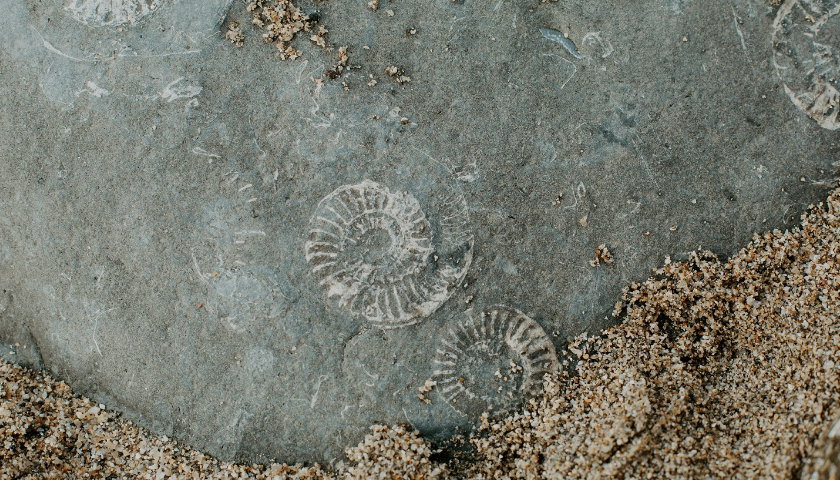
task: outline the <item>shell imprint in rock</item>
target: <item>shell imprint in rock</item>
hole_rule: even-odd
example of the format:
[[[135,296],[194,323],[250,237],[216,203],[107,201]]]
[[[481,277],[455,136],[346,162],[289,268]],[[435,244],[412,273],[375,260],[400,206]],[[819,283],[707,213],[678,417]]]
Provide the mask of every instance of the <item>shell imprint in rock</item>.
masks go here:
[[[305,255],[314,275],[330,297],[337,297],[340,306],[348,309],[355,316],[360,317],[381,328],[392,328],[411,325],[430,315],[449,297],[456,286],[462,281],[471,260],[472,236],[465,232],[466,204],[459,205],[459,215],[446,214],[439,224],[443,232],[434,232],[416,198],[407,192],[392,192],[376,182],[366,180],[359,184],[342,186],[323,198],[311,220],[309,236],[305,246]],[[447,264],[444,251],[453,242],[463,242],[468,250],[457,265]]]
[[[774,65],[779,76],[784,83],[785,91],[794,104],[824,128],[834,130],[840,127],[840,48],[840,0],[788,0],[779,9],[773,27]]]
[[[80,22],[89,25],[98,27],[111,26],[120,26],[134,23],[143,17],[156,10],[159,5],[159,0],[71,0],[65,9],[71,16]]]
[[[452,329],[436,351],[433,376],[438,390],[452,407],[469,416],[477,415],[489,409],[505,410],[519,403],[523,396],[533,396],[540,393],[544,375],[558,366],[555,347],[539,324],[518,310],[503,306],[498,306],[482,313],[480,319],[472,319]]]

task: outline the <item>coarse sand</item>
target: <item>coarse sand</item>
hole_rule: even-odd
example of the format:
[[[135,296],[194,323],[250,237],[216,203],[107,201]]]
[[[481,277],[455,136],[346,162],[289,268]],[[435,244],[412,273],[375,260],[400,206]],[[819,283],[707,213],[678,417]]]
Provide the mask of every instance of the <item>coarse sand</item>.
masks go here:
[[[407,427],[374,426],[369,436],[333,469],[287,465],[245,466],[220,462],[166,438],[153,435],[86,399],[73,396],[68,386],[45,375],[3,362],[0,366],[0,478],[146,478],[150,479],[283,478],[607,478],[840,478],[840,423],[831,423],[840,416],[840,188],[802,217],[802,226],[786,233],[775,231],[756,236],[748,246],[725,262],[708,252],[693,253],[686,262],[667,262],[646,282],[629,286],[615,310],[624,321],[597,337],[579,338],[568,345],[569,357],[577,360],[546,381],[544,394],[528,402],[520,412],[504,418],[485,418],[476,433],[439,451]]]

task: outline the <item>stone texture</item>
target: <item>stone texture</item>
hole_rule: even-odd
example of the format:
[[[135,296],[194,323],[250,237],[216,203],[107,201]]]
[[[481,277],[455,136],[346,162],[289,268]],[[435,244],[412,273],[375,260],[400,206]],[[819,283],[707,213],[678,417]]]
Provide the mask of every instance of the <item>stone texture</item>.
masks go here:
[[[48,369],[78,389],[148,427],[223,458],[252,461],[329,461],[360,440],[371,423],[410,423],[435,439],[472,426],[479,412],[454,409],[434,387],[421,402],[417,391],[434,375],[436,350],[451,332],[500,304],[527,314],[556,346],[616,321],[607,316],[623,285],[641,279],[668,254],[678,258],[701,245],[723,255],[731,254],[756,232],[791,225],[806,205],[822,197],[835,171],[836,137],[791,103],[774,62],[775,10],[760,0],[644,0],[617,7],[610,2],[392,2],[372,12],[361,2],[300,3],[328,26],[332,43],[350,46],[352,71],[336,81],[312,82],[335,63],[334,55],[298,39],[303,58],[283,62],[259,38],[240,2],[161,0],[135,20],[80,22],[60,0],[30,1],[0,0],[0,163],[0,340],[16,346],[16,359]],[[340,187],[374,181],[396,196],[415,199],[432,233],[430,243],[405,258],[422,274],[467,267],[432,312],[422,309],[410,326],[384,329],[327,294],[305,253],[319,203]],[[358,257],[373,265],[392,254],[393,237],[369,230]],[[443,242],[455,204],[466,206],[461,238]],[[236,48],[222,38],[227,20],[244,24],[245,48]],[[589,264],[601,244],[607,245],[616,261],[595,267]],[[405,70],[412,82],[399,85],[383,71],[392,65]],[[380,219],[370,224],[385,232],[403,232]],[[820,38],[837,38],[837,27],[827,22]]]

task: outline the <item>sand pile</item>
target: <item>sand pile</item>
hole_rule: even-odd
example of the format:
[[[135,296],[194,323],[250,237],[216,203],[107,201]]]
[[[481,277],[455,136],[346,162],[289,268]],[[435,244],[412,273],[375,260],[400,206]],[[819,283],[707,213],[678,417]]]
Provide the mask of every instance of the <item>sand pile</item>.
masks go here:
[[[799,230],[762,234],[729,261],[720,262],[709,252],[695,253],[684,263],[667,262],[649,281],[629,287],[615,309],[626,321],[596,338],[579,338],[568,347],[578,361],[568,372],[547,380],[544,395],[531,401],[521,412],[503,419],[484,418],[482,428],[458,450],[465,453],[442,464],[433,461],[433,448],[406,427],[376,427],[363,443],[348,452],[348,461],[336,471],[300,466],[238,466],[216,461],[163,437],[155,437],[83,398],[74,397],[65,384],[7,363],[0,364],[0,478],[444,478],[448,476],[479,478],[839,478],[840,425],[830,428],[831,421],[840,415],[840,194],[839,190],[805,216]]]
[[[840,192],[835,192],[825,205],[804,216],[801,229],[788,233],[774,232],[761,235],[728,262],[719,262],[710,252],[694,253],[686,263],[668,263],[644,284],[629,287],[615,314],[626,314],[626,322],[600,337],[569,346],[580,358],[575,375],[548,383],[546,396],[530,404],[525,412],[500,421],[485,421],[485,437],[472,440],[486,458],[469,471],[476,476],[524,478],[678,477],[683,478],[795,478],[813,462],[806,459],[817,437],[840,410]]]

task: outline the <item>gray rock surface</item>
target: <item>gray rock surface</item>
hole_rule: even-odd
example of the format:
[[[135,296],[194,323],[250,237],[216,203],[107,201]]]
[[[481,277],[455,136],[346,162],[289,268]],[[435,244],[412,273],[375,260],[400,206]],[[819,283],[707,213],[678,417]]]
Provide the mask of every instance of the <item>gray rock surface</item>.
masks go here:
[[[518,402],[572,336],[605,328],[622,287],[645,277],[669,255],[678,258],[701,246],[728,256],[757,232],[792,225],[806,205],[822,198],[838,153],[828,86],[835,86],[839,25],[829,16],[819,29],[819,45],[803,48],[801,4],[789,1],[783,8],[800,16],[778,22],[775,10],[761,0],[642,0],[631,2],[393,1],[371,12],[362,1],[299,3],[328,26],[333,44],[350,46],[352,71],[338,79],[312,82],[336,61],[334,56],[298,38],[303,58],[281,62],[251,27],[243,4],[226,0],[126,0],[111,12],[92,0],[0,1],[0,340],[15,347],[14,359],[51,370],[75,388],[152,429],[229,460],[330,461],[361,439],[370,423],[410,423],[436,439],[471,427],[482,407],[508,408]],[[245,25],[246,47],[235,48],[221,34],[229,19]],[[398,85],[382,71],[392,65],[403,68],[412,82]],[[616,257],[612,264],[589,265],[601,243]],[[806,2],[806,8],[831,11],[834,2]]]

